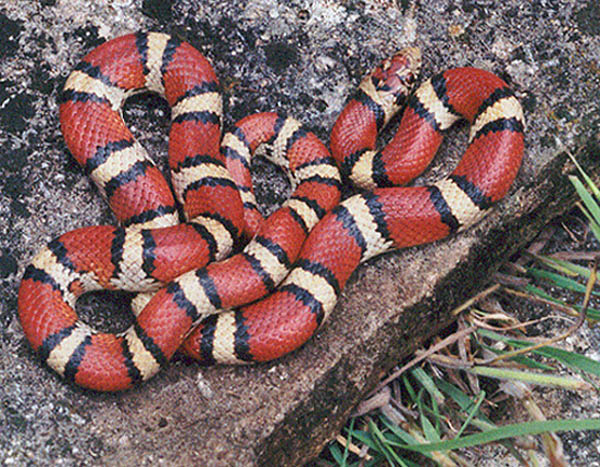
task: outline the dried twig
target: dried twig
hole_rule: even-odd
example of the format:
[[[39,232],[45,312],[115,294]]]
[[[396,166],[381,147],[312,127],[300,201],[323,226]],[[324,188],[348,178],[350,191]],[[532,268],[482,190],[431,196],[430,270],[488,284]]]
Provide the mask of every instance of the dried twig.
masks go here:
[[[590,269],[590,276],[588,280],[581,312],[576,321],[567,331],[560,335],[546,340],[537,344],[500,355],[497,356],[487,361],[486,364],[490,365],[502,360],[514,357],[540,348],[546,346],[551,345],[562,340],[576,332],[583,324],[587,315],[587,309],[591,295],[592,290],[596,282],[597,276],[597,270],[600,257],[596,257],[593,262]]]

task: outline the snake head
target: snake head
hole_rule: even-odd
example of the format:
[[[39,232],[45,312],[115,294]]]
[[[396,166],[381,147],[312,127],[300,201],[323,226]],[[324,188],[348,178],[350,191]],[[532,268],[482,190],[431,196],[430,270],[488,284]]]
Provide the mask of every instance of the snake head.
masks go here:
[[[415,47],[407,47],[391,57],[386,59],[369,75],[362,81],[359,87],[365,93],[373,100],[382,107],[385,117],[385,124],[398,111],[408,96],[416,80],[420,70],[421,64],[421,53],[419,48]]]
[[[421,53],[419,48],[415,47],[409,47],[403,49],[392,57],[384,60],[381,65],[374,70],[370,76],[377,91],[380,92],[396,94],[402,96],[407,95],[415,81],[420,70],[421,64]]]

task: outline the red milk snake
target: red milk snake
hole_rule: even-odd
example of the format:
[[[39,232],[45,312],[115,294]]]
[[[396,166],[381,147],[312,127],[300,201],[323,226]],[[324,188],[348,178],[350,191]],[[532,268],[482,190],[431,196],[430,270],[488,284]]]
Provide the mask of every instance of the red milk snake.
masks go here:
[[[160,33],[139,33],[116,38],[91,51],[68,77],[60,103],[60,124],[69,149],[106,198],[122,227],[94,226],[70,231],[44,246],[26,270],[19,292],[19,316],[26,336],[43,361],[68,380],[96,390],[112,391],[128,388],[153,376],[179,349],[207,363],[240,363],[271,360],[302,346],[329,315],[343,286],[360,262],[385,251],[435,241],[475,223],[508,191],[522,160],[524,120],[520,105],[504,81],[489,72],[473,68],[454,68],[430,78],[409,97],[397,134],[382,151],[375,150],[375,139],[407,96],[420,67],[420,52],[412,47],[389,59],[364,80],[333,126],[329,151],[314,134],[305,131],[297,121],[268,112],[243,118],[221,141],[221,99],[217,79],[209,62],[189,44]],[[172,122],[169,137],[169,164],[174,192],[122,121],[120,110],[128,95],[147,90],[161,94],[171,106]],[[97,289],[118,289],[141,292],[134,301],[137,316],[131,328],[117,335],[97,332],[77,318],[74,308],[78,296]],[[249,170],[251,153],[266,150],[265,154],[288,171],[293,189],[290,199],[265,220],[257,211]],[[427,187],[392,187],[410,181],[428,165],[442,140],[442,131],[462,117],[471,122],[468,147],[456,169],[448,177]],[[341,180],[338,165],[345,180],[367,189],[340,203]],[[183,205],[184,221],[180,223],[176,203]],[[253,237],[243,249],[241,239]]]

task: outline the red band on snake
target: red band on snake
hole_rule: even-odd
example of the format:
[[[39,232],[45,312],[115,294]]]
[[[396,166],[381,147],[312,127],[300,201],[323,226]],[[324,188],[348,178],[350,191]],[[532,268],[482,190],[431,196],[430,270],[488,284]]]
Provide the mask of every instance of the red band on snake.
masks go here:
[[[163,34],[141,33],[110,40],[87,55],[67,80],[60,105],[61,127],[70,151],[106,197],[122,227],[100,226],[81,228],[60,236],[42,249],[27,268],[19,292],[19,317],[28,340],[46,363],[64,377],[85,387],[106,391],[127,389],[151,377],[180,349],[206,363],[241,363],[271,360],[299,348],[329,315],[346,281],[361,262],[386,251],[439,240],[480,220],[493,204],[507,193],[522,160],[524,122],[520,105],[504,81],[489,72],[472,68],[455,68],[430,78],[409,97],[397,134],[381,152],[375,149],[377,135],[402,105],[420,67],[420,52],[411,47],[385,62],[364,80],[337,120],[331,134],[332,158],[324,145],[296,121],[271,113],[251,115],[242,120],[221,140],[221,101],[217,79],[208,61],[190,45]],[[149,90],[164,95],[172,110],[169,150],[169,163],[174,192],[123,123],[119,111],[129,94]],[[74,311],[76,299],[87,290],[118,289],[141,292],[133,302],[137,314],[133,327],[120,334],[99,333],[82,322]],[[251,153],[262,152],[289,172],[293,190],[290,199],[265,220],[257,211],[249,169]],[[392,187],[409,181],[426,168],[441,142],[442,132],[462,117],[471,122],[468,148],[452,175],[427,187]],[[339,203],[341,181],[336,161],[344,177],[366,190]],[[180,224],[175,200],[182,205],[185,218]],[[243,237],[253,239],[240,251]]]

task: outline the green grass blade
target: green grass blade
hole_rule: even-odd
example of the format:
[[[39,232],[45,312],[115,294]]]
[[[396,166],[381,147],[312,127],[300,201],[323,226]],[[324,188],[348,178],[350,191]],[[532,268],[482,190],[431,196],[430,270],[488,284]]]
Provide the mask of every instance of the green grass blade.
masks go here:
[[[531,352],[546,357],[556,359],[569,368],[576,369],[596,376],[600,376],[600,362],[579,354],[551,346],[544,346]],[[514,347],[523,348],[531,346],[532,343],[512,338],[508,338],[489,330],[478,330],[477,333],[488,338],[506,343]]]
[[[380,445],[383,453],[386,458],[391,465],[396,465],[407,466],[403,461],[396,453],[391,447],[391,444],[389,440],[387,440],[376,424],[371,420],[369,422],[369,428],[374,438]]]
[[[480,433],[466,436],[462,438],[415,446],[409,445],[399,445],[398,448],[414,451],[422,453],[436,451],[444,451],[469,447],[520,436],[536,435],[540,433],[579,430],[600,430],[600,419],[581,419],[579,420],[563,420],[535,421],[509,425],[496,428]]]
[[[368,448],[378,452],[380,451],[378,447],[370,433],[362,430],[355,430],[353,433],[353,437],[358,440],[362,443],[366,445]]]
[[[600,241],[600,226],[594,219],[584,206],[580,205],[579,206],[581,211],[585,216],[588,220],[590,229],[594,235],[596,239]]]
[[[579,390],[588,385],[580,380],[568,377],[559,376],[506,369],[507,368],[497,368],[482,366],[478,366],[468,369],[467,371],[478,375],[500,379],[518,380],[524,382],[538,385],[558,387],[570,390]]]
[[[580,208],[582,212],[588,219],[590,228],[598,240],[600,240],[600,208],[593,198],[583,186],[580,180],[573,176],[570,176],[569,179],[573,184],[583,204]]]
[[[577,168],[580,174],[588,186],[590,190],[594,195],[598,199],[600,199],[600,190],[590,177],[587,174],[583,169],[576,159],[571,153],[567,151],[567,153]]]
[[[553,272],[536,268],[527,268],[527,273],[535,278],[549,280],[558,287],[580,293],[585,293],[586,289],[586,286],[580,283],[575,280]],[[595,295],[600,296],[600,292],[596,291],[591,291]]]
[[[583,355],[557,348],[551,347],[542,347],[535,352],[540,355],[556,359],[566,366],[571,368],[580,370],[584,372],[598,376],[600,376],[600,362],[597,361]]]
[[[445,380],[436,378],[436,384],[444,393],[455,401],[464,412],[469,411],[474,404],[472,398],[457,387],[445,381]],[[482,412],[477,409],[476,417],[471,420],[472,425],[482,431],[488,431],[498,427]],[[509,440],[499,440],[499,444],[503,445],[511,454],[516,460],[522,463],[522,458],[520,454],[512,445]],[[427,455],[427,453],[422,453],[420,454]]]
[[[443,395],[436,386],[434,380],[421,368],[416,368],[410,371],[415,379],[419,382],[437,403],[442,404],[444,403],[444,397]]]
[[[587,209],[593,218],[594,222],[600,222],[600,208],[594,198],[585,187],[581,181],[577,177],[573,176],[569,176],[569,179],[574,186],[576,191],[578,195],[581,199],[584,205]]]
[[[421,424],[425,438],[429,441],[439,441],[440,439],[439,433],[436,430],[433,425],[423,412],[421,412]]]
[[[426,391],[423,387],[419,392],[417,401],[417,405],[420,417],[422,430],[425,437],[428,441],[436,441],[440,439],[438,433],[435,429],[433,425],[427,417],[425,413],[434,412],[428,408],[423,400],[423,397]],[[433,397],[431,401],[434,401]]]
[[[402,378],[403,383],[406,390],[412,403],[415,403],[417,400],[417,395],[412,385],[406,375],[403,375]]]
[[[591,273],[589,268],[572,262],[559,259],[543,255],[535,256],[535,258],[539,260],[548,266],[560,272],[564,273],[568,275],[577,275],[586,279],[589,278]]]
[[[528,284],[523,289],[527,292],[535,296],[538,296],[558,305],[565,305],[562,301],[555,298],[551,296],[543,290],[535,286]],[[586,310],[586,317],[593,320],[600,321],[600,310],[588,307]],[[570,307],[581,313],[582,307],[578,305],[569,305]]]
[[[329,451],[331,455],[339,466],[346,466],[346,462],[344,457],[340,448],[337,444],[333,443],[329,446]]]
[[[464,431],[469,425],[475,416],[479,412],[479,408],[485,399],[485,391],[480,391],[480,392],[475,402],[474,406],[470,409],[467,417],[463,424],[457,433],[455,438],[460,438],[460,437]]]
[[[436,384],[439,388],[456,402],[460,407],[464,411],[469,411],[475,405],[475,401],[461,390],[457,387],[446,381],[442,379],[436,379]],[[476,413],[477,416],[490,423],[492,422],[479,410]]]
[[[350,421],[350,426],[348,427],[347,434],[347,441],[344,447],[343,458],[343,462],[342,466],[346,466],[347,464],[347,460],[349,456],[349,447],[352,442],[352,439],[354,430],[354,426],[355,418],[353,417]]]
[[[417,444],[421,442],[416,439],[409,433],[394,423],[383,415],[380,419],[387,429],[394,434],[397,438],[401,439],[404,443],[411,444]]]

